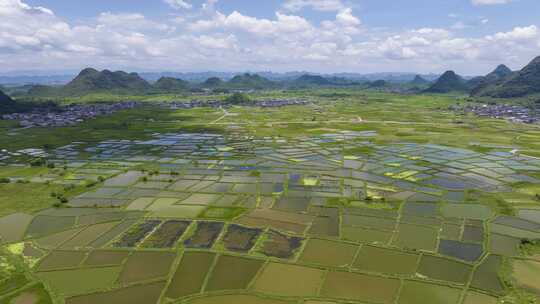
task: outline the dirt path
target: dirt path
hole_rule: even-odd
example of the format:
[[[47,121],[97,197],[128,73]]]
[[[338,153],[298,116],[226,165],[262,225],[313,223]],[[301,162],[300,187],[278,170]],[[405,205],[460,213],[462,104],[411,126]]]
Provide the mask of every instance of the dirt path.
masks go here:
[[[222,107],[219,108],[223,111],[224,114],[220,117],[214,121],[210,123],[211,125],[216,124],[220,121],[224,119],[225,118],[231,114],[224,108]]]

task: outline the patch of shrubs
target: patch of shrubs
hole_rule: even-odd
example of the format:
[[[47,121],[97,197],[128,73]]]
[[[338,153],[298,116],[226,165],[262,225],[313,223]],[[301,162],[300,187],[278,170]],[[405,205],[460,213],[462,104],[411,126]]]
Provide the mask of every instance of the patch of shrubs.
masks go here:
[[[57,201],[54,205],[55,207],[59,205],[67,204],[70,201],[63,195],[65,194],[53,192],[51,193],[51,197],[58,199],[57,200]]]
[[[35,158],[30,161],[30,166],[35,167],[40,167],[45,165],[46,163],[45,159],[41,158]]]
[[[241,93],[234,93],[234,94],[229,96],[225,98],[225,102],[235,105],[246,104],[251,102],[251,100],[248,95]]]
[[[522,239],[519,247],[521,252],[526,256],[531,256],[536,255],[540,253],[540,240],[532,239]]]
[[[97,182],[99,181],[89,180],[85,182],[87,188],[90,188],[95,186],[99,183]]]
[[[68,184],[63,186],[64,190],[65,191],[69,191],[74,189],[77,187],[73,184]]]

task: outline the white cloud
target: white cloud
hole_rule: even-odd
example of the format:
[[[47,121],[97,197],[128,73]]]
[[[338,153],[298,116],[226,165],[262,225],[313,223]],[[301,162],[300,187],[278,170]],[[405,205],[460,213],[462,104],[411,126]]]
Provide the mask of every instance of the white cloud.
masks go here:
[[[282,14],[278,12],[275,20],[261,19],[244,15],[236,11],[227,16],[219,12],[216,13],[213,18],[208,20],[204,19],[199,20],[190,25],[189,28],[194,31],[206,31],[220,29],[236,30],[259,35],[274,35],[284,33],[288,33],[310,31],[312,27],[310,23],[305,19],[298,16]]]
[[[340,35],[347,40],[350,40],[350,36],[349,38],[348,35],[355,35],[361,32],[360,24],[361,26],[361,20],[352,14],[352,9],[347,8],[338,12],[334,21],[327,20],[321,23],[322,28],[326,30],[330,34],[340,36]]]
[[[360,19],[356,17],[352,14],[352,10],[351,8],[347,8],[342,10],[336,15],[336,21],[345,26],[357,26],[361,24]]]
[[[57,18],[51,10],[40,7],[32,7],[18,0],[4,0],[0,2],[0,31],[0,49],[20,52],[26,50],[37,51],[46,47],[60,47],[65,46],[64,40],[71,34],[69,25]]]
[[[478,6],[486,5],[490,5],[507,4],[509,3],[513,0],[471,0],[472,4]]]
[[[54,15],[54,13],[49,9],[43,7],[37,6],[33,7],[26,4],[19,0],[2,0],[0,3],[0,14],[7,15],[14,13],[19,13],[17,12],[24,11],[30,14],[41,14]]]
[[[439,72],[444,69],[463,71],[489,70],[499,63],[507,63],[517,68],[538,54],[540,43],[540,31],[537,25],[516,27],[509,30],[475,38],[463,36],[463,31],[455,31],[450,28],[423,28],[404,30],[375,29],[367,27],[350,8],[343,7],[333,12],[334,17],[315,23],[297,13],[276,12],[273,17],[260,18],[234,11],[228,15],[214,9],[215,0],[207,0],[199,11],[154,21],[141,13],[102,13],[93,18],[75,22],[66,21],[47,8],[30,6],[19,0],[0,0],[0,61],[5,69],[25,69],[80,68],[89,64],[110,69],[127,67],[147,69],[188,70],[274,70],[351,71],[362,72],[388,70],[395,71]],[[476,25],[483,23],[479,18]]]
[[[524,41],[529,40],[535,38],[539,36],[539,32],[537,26],[533,25],[526,27],[515,27],[512,31],[508,32],[499,32],[492,36],[488,36],[488,39],[493,40],[516,41]]]
[[[497,33],[478,38],[469,38],[457,37],[446,29],[430,28],[423,28],[399,33],[383,39],[377,38],[367,42],[353,43],[344,50],[343,54],[347,56],[362,56],[376,62],[382,62],[388,60],[401,62],[395,66],[403,66],[413,62],[418,67],[422,66],[437,67],[442,70],[440,63],[444,63],[444,69],[461,69],[470,70],[485,65],[487,71],[497,64],[514,62],[518,66],[524,64],[532,57],[537,55],[537,45],[540,39],[540,35],[536,26],[532,25],[527,27],[517,27],[510,31]]]
[[[143,15],[138,13],[134,13],[114,14],[109,12],[105,12],[100,14],[97,19],[99,25],[105,26],[119,30],[126,30],[130,31],[135,30],[153,30],[164,31],[173,30],[170,26],[160,23],[149,20]]]
[[[411,33],[416,34],[431,40],[440,40],[448,38],[452,35],[451,34],[448,30],[440,28],[419,28],[421,29],[412,30]]]
[[[194,42],[195,41],[201,46],[206,48],[219,49],[227,49],[236,48],[236,43],[237,39],[234,35],[230,35],[226,37],[216,37],[212,36],[202,35],[194,38]]]
[[[189,3],[184,0],[163,0],[164,2],[170,6],[175,9],[190,9],[193,7],[192,4]]]
[[[344,8],[344,6],[341,0],[286,0],[283,6],[284,9],[295,12],[301,10],[305,8],[311,8],[318,11],[338,11]]]

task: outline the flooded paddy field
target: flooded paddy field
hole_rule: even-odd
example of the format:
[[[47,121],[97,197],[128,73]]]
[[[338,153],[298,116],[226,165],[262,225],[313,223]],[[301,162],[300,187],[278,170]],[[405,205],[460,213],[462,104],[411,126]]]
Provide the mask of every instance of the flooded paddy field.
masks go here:
[[[77,185],[93,178],[96,182],[60,205],[33,213],[15,213],[0,218],[1,265],[0,278],[0,303],[184,303],[295,304],[361,303],[418,304],[429,298],[431,303],[456,304],[494,304],[508,298],[516,286],[534,295],[540,288],[533,278],[540,268],[537,261],[524,255],[521,249],[524,240],[540,239],[540,203],[535,202],[531,189],[540,184],[540,159],[505,151],[482,152],[431,144],[406,143],[376,144],[377,133],[370,131],[341,131],[336,133],[296,138],[186,133],[155,134],[152,140],[107,140],[97,144],[75,143],[55,150],[50,161],[65,170],[63,175],[47,175],[47,184]],[[520,200],[504,200],[521,188]]]

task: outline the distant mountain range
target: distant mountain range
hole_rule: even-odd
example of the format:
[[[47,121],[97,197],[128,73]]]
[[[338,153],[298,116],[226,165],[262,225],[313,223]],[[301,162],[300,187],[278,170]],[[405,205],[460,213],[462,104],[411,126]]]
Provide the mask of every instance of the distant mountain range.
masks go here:
[[[325,74],[305,72],[299,71],[282,73],[266,72],[251,72],[247,74],[256,74],[269,80],[278,82],[294,80],[304,75],[314,75],[329,78],[341,78],[350,81],[356,81],[363,82],[380,80],[384,80],[390,83],[407,83],[414,79],[416,75],[415,73],[372,73],[368,74],[352,73],[343,73]],[[64,85],[68,83],[76,77],[78,73],[68,72],[60,74],[51,72],[51,75],[45,75],[44,72],[26,72],[29,74],[19,73],[0,73],[0,84],[5,85],[14,86],[29,85],[27,84],[53,86]],[[164,77],[169,78],[181,79],[193,83],[204,83],[207,79],[215,77],[227,81],[233,78],[237,75],[246,74],[237,72],[195,72],[191,73],[171,72],[143,72],[139,73],[140,77],[149,82],[155,82]],[[425,79],[431,81],[435,80],[440,76],[436,74],[426,74],[421,76]]]
[[[145,80],[138,73],[128,73],[120,71],[112,72],[108,70],[98,71],[90,67],[81,71],[74,79],[64,86],[48,86],[40,85],[32,86],[28,91],[28,96],[34,97],[79,96],[97,93],[128,94],[132,95],[160,93],[185,93],[190,91],[211,90],[218,92],[227,92],[231,90],[256,90],[280,88],[301,88],[317,86],[350,86],[359,85],[359,83],[342,78],[335,77],[327,78],[316,75],[304,75],[289,81],[274,81],[257,74],[248,73],[237,75],[228,80],[223,80],[217,77],[211,77],[200,83],[192,83],[181,79],[170,77],[162,77],[152,84]]]
[[[364,74],[363,78],[353,79],[353,75],[360,77],[359,74],[343,74],[323,75],[307,73],[296,75],[295,72],[283,74],[265,72],[275,78],[268,78],[261,74],[249,73],[238,74],[229,78],[209,77],[201,81],[196,82],[170,76],[162,76],[155,81],[151,82],[138,73],[128,73],[121,71],[98,70],[91,68],[86,68],[65,85],[48,86],[44,85],[28,85],[16,87],[6,87],[7,92],[16,98],[28,96],[38,98],[48,98],[86,95],[100,93],[135,95],[179,93],[185,93],[201,91],[223,93],[238,90],[289,89],[296,89],[320,87],[355,87],[361,89],[371,89],[380,91],[402,93],[418,93],[422,92],[438,94],[457,92],[474,96],[502,98],[521,97],[540,93],[540,56],[519,71],[514,72],[504,65],[500,65],[490,73],[486,75],[472,78],[465,78],[452,71],[448,71],[438,78],[426,78],[422,75],[410,74],[388,73],[376,74],[382,78],[371,80]],[[387,79],[399,80],[404,82],[393,82]],[[275,79],[277,75],[288,78]]]
[[[73,79],[77,74],[52,75],[14,75],[8,74],[6,75],[0,75],[0,84],[7,86],[19,86],[31,84],[38,85],[62,85],[67,83]]]

